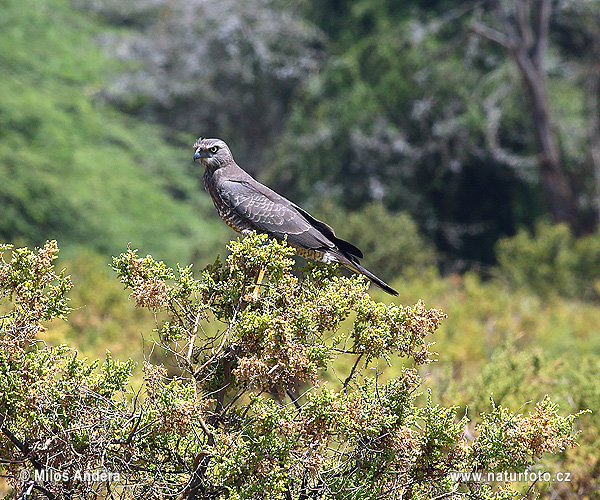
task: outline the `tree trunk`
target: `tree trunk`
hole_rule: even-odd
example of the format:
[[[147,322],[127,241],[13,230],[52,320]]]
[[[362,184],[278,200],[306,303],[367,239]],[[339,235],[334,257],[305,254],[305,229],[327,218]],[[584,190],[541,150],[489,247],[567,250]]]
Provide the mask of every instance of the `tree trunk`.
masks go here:
[[[543,189],[545,193],[549,210],[556,221],[568,223],[575,234],[579,234],[584,230],[582,219],[576,204],[570,180],[563,166],[554,128],[552,124],[547,87],[547,78],[543,60],[547,45],[551,4],[551,0],[513,0],[511,7],[498,0],[490,0],[499,29],[495,29],[476,23],[472,29],[480,35],[503,46],[514,60],[521,73],[530,102],[536,137],[539,149],[539,163]]]
[[[567,175],[563,168],[555,133],[551,120],[546,77],[544,69],[541,65],[536,65],[532,57],[527,54],[526,47],[520,46],[513,51],[513,56],[522,73],[529,97],[537,142],[540,149],[539,158],[539,163],[543,186],[549,209],[556,221],[568,223],[575,233],[579,233],[582,228],[572,189]]]
[[[589,126],[590,143],[595,185],[596,223],[600,217],[600,34],[596,34],[593,41],[591,71],[588,77],[587,102],[587,107]]]

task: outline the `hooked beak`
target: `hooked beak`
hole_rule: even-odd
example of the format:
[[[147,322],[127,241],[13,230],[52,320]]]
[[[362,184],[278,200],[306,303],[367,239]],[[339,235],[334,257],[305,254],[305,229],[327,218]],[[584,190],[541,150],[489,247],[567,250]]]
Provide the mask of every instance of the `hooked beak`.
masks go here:
[[[193,156],[193,160],[195,161],[201,158],[207,158],[212,156],[206,151],[202,150],[199,147],[194,154]]]

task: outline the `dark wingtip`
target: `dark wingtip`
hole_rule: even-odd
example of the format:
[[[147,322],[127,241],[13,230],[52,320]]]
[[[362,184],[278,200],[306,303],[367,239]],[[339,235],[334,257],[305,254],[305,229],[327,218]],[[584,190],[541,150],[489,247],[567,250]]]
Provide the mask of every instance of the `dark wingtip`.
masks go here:
[[[370,281],[390,295],[397,296],[400,294],[385,282],[368,270],[358,263],[355,259],[351,260],[345,257],[345,259],[340,261],[342,264],[367,277]]]
[[[376,285],[387,293],[394,296],[398,296],[399,294],[398,292],[382,280],[368,271],[366,272],[368,273],[362,273],[364,274]]]
[[[395,296],[399,296],[399,293],[394,289],[388,285],[384,283],[382,284],[386,286],[383,286],[381,287],[384,291],[391,295]]]
[[[355,246],[350,243],[346,241],[333,236],[334,242],[339,249],[343,252],[351,255],[360,259],[364,258],[362,251]]]

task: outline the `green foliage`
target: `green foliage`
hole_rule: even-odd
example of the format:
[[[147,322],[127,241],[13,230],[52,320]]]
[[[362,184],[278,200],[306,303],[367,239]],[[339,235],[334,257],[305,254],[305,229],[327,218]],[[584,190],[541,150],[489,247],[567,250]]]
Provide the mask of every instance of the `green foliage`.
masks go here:
[[[52,261],[57,257],[58,249],[56,241],[45,243],[43,248],[32,251],[27,248],[21,248],[12,250],[10,245],[0,245],[0,301],[6,298],[15,304],[15,309],[3,316],[5,329],[11,332],[11,341],[19,343],[27,339],[29,335],[35,336],[38,332],[43,330],[42,322],[54,318],[65,318],[69,311],[67,294],[72,285],[69,277],[65,275],[64,269],[58,276],[54,271]],[[3,252],[11,250],[11,257],[7,263],[4,259]]]
[[[190,258],[201,240],[210,246],[222,236],[216,217],[212,220],[201,215],[212,213],[211,201],[200,195],[199,184],[184,169],[190,162],[189,155],[166,144],[158,129],[116,112],[99,102],[98,93],[108,76],[124,68],[102,54],[94,40],[108,31],[99,21],[72,9],[71,2],[63,0],[19,1],[10,0],[0,5],[0,138],[0,239],[7,241],[17,240],[41,244],[49,237],[59,239],[64,246],[85,245],[106,252],[115,252],[128,240],[172,260],[179,254]]]
[[[600,403],[599,385],[589,376],[598,368],[600,361],[598,355],[585,350],[575,355],[569,349],[558,354],[545,352],[533,345],[517,347],[513,341],[494,350],[492,357],[482,367],[478,375],[451,373],[450,366],[446,373],[440,373],[437,378],[446,382],[433,385],[433,391],[445,404],[452,403],[464,405],[469,415],[482,414],[486,423],[485,431],[480,424],[469,424],[468,433],[485,433],[486,446],[480,450],[482,460],[486,463],[489,471],[493,465],[500,471],[505,470],[507,463],[519,463],[531,471],[555,474],[569,472],[569,481],[564,483],[541,482],[536,485],[536,491],[545,498],[560,491],[560,498],[596,498],[590,477],[594,475],[599,463],[596,451],[600,421],[597,409]],[[571,427],[568,416],[552,417],[558,415],[554,406],[547,401],[547,393],[553,393],[553,400],[580,413],[578,427],[581,433],[578,439],[578,446],[542,460],[530,452],[543,442],[542,436],[558,432],[562,426]],[[514,447],[510,453],[506,451],[496,457],[504,457],[505,463],[492,463],[484,450],[493,450],[512,445],[515,440],[522,444],[525,448]],[[525,426],[521,420],[520,413],[526,402],[534,405],[532,426]],[[513,414],[504,426],[496,423],[509,415],[497,416],[507,408],[518,408],[517,414]],[[486,399],[486,394],[492,394],[492,399]],[[591,414],[587,408],[595,409]]]
[[[366,283],[357,275],[345,279],[338,276],[334,266],[307,266],[307,275],[300,282],[291,272],[293,250],[284,243],[267,242],[267,235],[257,235],[229,244],[230,254],[224,264],[219,261],[205,269],[201,281],[193,281],[186,270],[176,273],[151,257],[140,258],[131,250],[115,259],[113,266],[122,282],[130,289],[137,305],[157,311],[166,310],[168,318],[158,331],[169,340],[180,339],[182,333],[197,330],[198,321],[211,312],[216,318],[229,324],[226,339],[236,343],[239,365],[236,376],[253,386],[260,387],[269,381],[275,388],[280,381],[286,386],[294,380],[303,382],[316,380],[317,373],[335,352],[357,354],[369,361],[375,357],[389,356],[393,353],[415,358],[420,363],[428,362],[428,350],[423,338],[437,328],[442,313],[426,310],[421,303],[413,309],[373,302],[366,292]],[[264,287],[270,299],[253,308],[240,309],[254,287],[254,280],[260,269],[264,269],[270,280]],[[339,333],[341,324],[353,311],[357,315],[349,332]],[[331,347],[324,346],[322,340],[323,332],[330,332],[334,337]],[[201,359],[214,360],[214,353],[202,353]],[[171,286],[166,281],[174,279],[175,283]]]
[[[483,280],[473,272],[462,275],[453,275],[443,278],[433,269],[425,273],[397,280],[394,284],[400,295],[398,300],[403,303],[413,303],[421,297],[425,297],[441,306],[448,316],[436,333],[435,351],[443,354],[443,359],[454,364],[455,374],[469,374],[474,370],[478,373],[495,356],[494,352],[511,340],[518,349],[533,345],[542,349],[549,359],[556,359],[568,352],[575,357],[600,354],[600,311],[595,303],[570,300],[551,295],[541,296],[524,288],[512,289],[500,278]],[[381,299],[385,296],[374,290],[374,295]],[[532,359],[532,363],[541,363]]]
[[[279,2],[203,2],[202,9],[185,2],[123,1],[9,0],[0,5],[0,239],[43,245],[47,237],[61,240],[74,286],[67,302],[68,277],[45,266],[55,255],[53,243],[35,252],[5,247],[0,304],[1,458],[31,465],[29,458],[60,457],[52,466],[119,469],[129,497],[150,498],[184,489],[194,470],[204,471],[211,494],[253,498],[317,485],[306,464],[326,478],[329,498],[377,497],[377,482],[400,462],[398,485],[414,477],[412,498],[431,498],[451,492],[455,486],[443,469],[472,459],[491,466],[506,456],[530,464],[531,456],[503,430],[531,444],[522,423],[563,425],[550,406],[520,416],[525,400],[541,405],[546,392],[566,410],[599,409],[598,235],[575,239],[562,227],[543,224],[497,245],[501,271],[486,283],[472,273],[443,279],[426,265],[435,257],[414,231],[407,212],[443,251],[463,259],[492,262],[497,235],[512,234],[544,213],[531,117],[512,65],[497,46],[485,43],[468,30],[472,20],[487,22],[484,4],[472,10],[465,2],[305,1],[296,10]],[[343,281],[333,269],[310,265],[295,283],[277,256],[267,272],[271,279],[256,302],[249,300],[257,270],[267,259],[241,243],[241,261],[219,260],[196,276],[191,268],[172,268],[145,258],[126,292],[111,276],[100,252],[115,252],[127,242],[168,262],[207,260],[224,231],[198,184],[179,168],[191,161],[185,147],[194,138],[141,123],[111,108],[106,99],[124,110],[165,127],[223,137],[237,146],[237,158],[296,201],[312,201],[338,233],[364,249],[366,266],[397,281],[402,303],[415,305],[422,296],[449,314],[434,336],[440,361],[420,368],[432,398],[420,398],[418,372],[406,370],[413,358],[395,356],[412,343],[416,358],[429,339],[406,328],[407,315],[424,309],[386,307],[360,299],[361,280]],[[585,96],[594,76],[597,1],[553,3],[548,63],[551,106],[565,167],[577,181],[582,206],[593,200],[587,116],[594,108],[593,95]],[[572,471],[572,484],[535,484],[529,494],[564,499],[597,498],[599,411],[580,418],[580,445],[534,463],[533,470]],[[520,498],[519,486],[461,485],[456,494],[477,498]],[[329,382],[296,401],[312,416],[308,425],[280,391],[287,385],[297,396],[297,377],[313,380]],[[323,424],[332,437],[330,456],[318,464],[319,449],[309,451],[313,427]],[[372,377],[354,378],[373,354],[383,356],[385,372]],[[272,283],[280,279],[303,290],[291,298]],[[132,375],[136,391],[127,387],[128,355],[140,363]],[[159,346],[143,345],[140,333],[152,330]],[[81,355],[102,358],[108,344],[112,354],[104,363],[88,363]],[[36,452],[31,456],[7,437],[9,431]],[[124,58],[120,63],[103,55],[97,42]],[[381,437],[398,428],[404,447],[394,448],[395,438]],[[478,453],[466,454],[481,431],[484,435]],[[82,495],[94,496],[89,484],[72,484]],[[347,205],[345,210],[321,205],[323,198]],[[186,373],[204,365],[196,385]],[[451,437],[463,426],[466,443]],[[134,277],[124,260],[118,272]],[[183,151],[166,146],[161,133]],[[47,320],[68,314],[69,322]],[[429,467],[438,475],[426,482]],[[367,366],[380,370],[377,357]],[[290,304],[293,315],[278,312]],[[65,341],[79,353],[59,346]],[[7,467],[17,477],[17,463]]]
[[[562,499],[597,498],[594,476],[599,467],[597,445],[600,434],[600,391],[595,374],[600,366],[600,313],[596,303],[565,299],[552,293],[541,296],[527,288],[508,287],[501,274],[493,279],[483,280],[472,273],[441,278],[436,272],[430,272],[403,278],[395,283],[401,303],[412,303],[422,296],[441,306],[448,315],[435,334],[435,351],[439,353],[439,361],[427,366],[424,372],[425,385],[432,389],[434,398],[444,405],[461,405],[460,415],[466,413],[472,421],[466,427],[467,436],[476,436],[477,415],[491,412],[489,394],[496,404],[517,413],[526,412],[525,402],[540,403],[547,393],[564,409],[577,412],[590,408],[594,412],[581,416],[577,426],[582,432],[578,440],[579,446],[535,462],[532,472],[570,473],[570,481],[562,483],[539,481],[531,490],[545,499],[557,495]],[[383,376],[394,377],[401,373],[401,366],[394,362]],[[344,365],[338,364],[335,370],[342,370]]]
[[[539,186],[535,184],[535,136],[513,70],[501,51],[470,34],[469,26],[481,11],[457,7],[447,18],[439,12],[454,2],[414,5],[376,0],[347,2],[343,9],[335,2],[323,2],[318,6],[304,5],[308,17],[333,36],[323,68],[300,90],[264,178],[297,200],[306,199],[317,205],[324,192],[337,203],[351,210],[379,200],[388,210],[408,212],[440,250],[463,259],[493,263],[493,245],[500,235],[514,232],[519,225],[530,225],[545,210]],[[581,143],[586,131],[579,126],[576,136]]]
[[[390,278],[396,277],[402,274],[419,272],[436,265],[436,256],[432,245],[423,238],[411,216],[406,213],[393,214],[388,211],[379,203],[369,203],[359,210],[350,212],[339,208],[330,203],[320,204],[317,211],[321,219],[325,221],[335,229],[339,237],[352,242],[363,251],[365,257],[363,265],[379,276]]]
[[[221,499],[274,499],[303,498],[310,494],[329,499],[377,499],[400,493],[422,499],[457,493],[466,498],[507,498],[517,490],[456,481],[450,473],[505,466],[520,470],[544,453],[555,453],[574,445],[573,416],[562,416],[547,398],[529,415],[516,414],[498,404],[477,423],[479,435],[471,441],[464,432],[468,420],[457,418],[457,407],[434,404],[431,392],[424,406],[417,405],[421,381],[416,369],[431,362],[426,339],[446,316],[440,310],[376,303],[367,293],[363,277],[341,278],[334,267],[310,265],[300,279],[291,273],[291,247],[256,234],[230,244],[228,258],[204,269],[196,280],[189,267],[173,270],[150,256],[140,257],[130,248],[114,260],[112,265],[138,307],[158,313],[155,349],[168,353],[172,369],[145,360],[143,385],[136,393],[128,386],[135,363],[116,361],[108,352],[102,365],[88,363],[67,347],[50,347],[36,340],[40,329],[23,328],[19,343],[15,343],[15,323],[5,321],[0,332],[0,432],[0,465],[18,488],[31,488],[40,495],[63,497],[66,487],[75,498],[92,498],[98,492],[124,498],[157,498],[182,496]],[[0,284],[11,316],[22,305],[18,289],[39,290],[27,297],[43,297],[48,288],[38,275],[60,279],[51,266],[57,247],[49,242],[46,253],[18,250],[10,264],[2,261]],[[415,365],[382,384],[379,373],[366,377],[361,372],[372,358],[397,356]],[[21,471],[31,468],[69,474],[76,470],[95,470],[102,467],[118,476],[99,481],[63,480],[52,477],[27,479]],[[321,384],[322,373],[345,356],[356,360],[346,378],[334,384]],[[253,294],[257,272],[265,268],[269,279]],[[204,328],[214,320],[223,325],[222,331]],[[515,464],[506,463],[506,457],[519,457]],[[50,320],[67,311],[53,310]]]
[[[522,228],[514,237],[501,239],[498,244],[497,253],[500,274],[509,280],[513,286],[527,288],[544,296],[555,294],[586,299],[598,299],[600,295],[600,232],[576,239],[565,224],[554,225],[546,222],[540,222],[536,226],[533,234]]]
[[[103,87],[103,95],[120,109],[145,119],[188,133],[193,130],[225,139],[246,168],[253,170],[260,166],[263,153],[280,131],[295,90],[319,67],[322,56],[324,37],[316,27],[302,18],[297,8],[277,0],[225,0],[204,3],[193,9],[188,2],[179,0],[158,3],[153,0],[76,0],[75,4],[85,10],[94,12],[121,29],[113,37],[104,40],[107,51],[131,63]],[[130,27],[127,31],[122,30],[123,25]]]
[[[573,421],[578,415],[563,417],[557,414],[558,407],[547,398],[536,405],[534,413],[530,413],[529,418],[523,418],[521,414],[515,415],[505,408],[495,405],[492,399],[492,409],[490,413],[482,415],[482,421],[477,428],[479,435],[477,442],[473,448],[473,456],[476,467],[491,471],[500,471],[513,470],[521,473],[534,464],[534,458],[538,458],[548,451],[549,444],[553,451],[562,450],[574,445],[574,438],[569,435],[573,426]]]
[[[410,303],[424,296],[442,307],[448,315],[435,334],[435,351],[439,353],[439,361],[427,366],[423,371],[426,386],[432,389],[434,398],[444,405],[461,405],[460,415],[466,413],[472,421],[466,428],[467,436],[476,435],[477,414],[492,412],[488,397],[491,393],[495,403],[520,414],[524,402],[540,403],[545,394],[550,394],[553,401],[574,412],[592,408],[593,413],[582,415],[576,428],[584,430],[578,440],[580,445],[556,456],[536,461],[533,471],[554,473],[569,471],[571,481],[562,483],[539,481],[533,489],[547,499],[557,493],[563,499],[597,498],[594,478],[599,464],[596,452],[600,426],[599,414],[600,396],[595,372],[600,365],[600,312],[596,304],[552,296],[544,298],[525,289],[512,290],[500,279],[482,280],[472,273],[444,278],[433,272],[403,278],[395,283],[402,303]],[[399,376],[402,368],[397,362],[385,371],[385,377]],[[336,364],[334,369],[343,370],[343,364]]]
[[[537,164],[535,136],[528,107],[513,66],[499,47],[486,43],[468,29],[474,20],[488,23],[490,7],[461,9],[455,1],[413,4],[383,0],[339,2],[302,3],[293,9],[281,1],[222,1],[191,9],[187,2],[124,1],[10,0],[2,4],[0,27],[0,209],[0,239],[41,244],[48,238],[57,238],[65,249],[74,244],[90,245],[105,253],[114,253],[126,241],[171,263],[176,255],[195,261],[211,256],[224,234],[197,182],[184,172],[192,133],[221,136],[231,143],[239,161],[297,202],[318,204],[324,197],[353,210],[380,200],[391,213],[408,212],[439,249],[464,262],[493,262],[496,239],[532,223],[546,212]],[[592,15],[597,2],[576,1],[553,5],[548,70],[552,114],[567,171],[576,179],[582,206],[592,206],[594,187],[589,149],[585,77],[594,74]],[[178,150],[165,143],[166,135]],[[373,259],[385,268],[379,255]]]
[[[106,258],[96,251],[80,250],[66,258],[61,251],[60,266],[68,268],[73,287],[69,294],[71,311],[66,322],[53,322],[47,326],[48,330],[43,337],[52,345],[66,344],[76,348],[79,353],[92,359],[104,357],[107,345],[115,359],[125,359],[131,356],[140,366],[146,353],[140,332],[152,330],[155,325],[154,315],[145,310],[136,308],[133,302],[128,301],[128,294],[115,278]],[[136,380],[142,376],[139,369],[135,371]]]

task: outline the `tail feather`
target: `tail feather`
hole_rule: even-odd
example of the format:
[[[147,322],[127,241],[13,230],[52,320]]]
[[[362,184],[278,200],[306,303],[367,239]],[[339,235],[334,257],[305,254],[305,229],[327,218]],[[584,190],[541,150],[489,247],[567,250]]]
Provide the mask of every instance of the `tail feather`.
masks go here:
[[[371,272],[359,264],[357,267],[360,273],[368,278],[376,285],[389,294],[395,296],[399,295],[397,291],[391,287],[385,282],[379,278]]]
[[[354,259],[350,259],[346,256],[340,256],[339,262],[348,268],[356,272],[365,276],[376,285],[383,290],[389,294],[395,296],[399,295],[397,291],[391,287],[385,282],[379,278],[371,272],[362,266]]]

